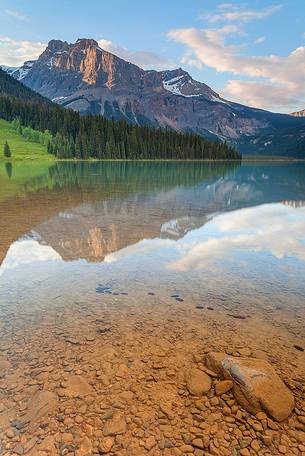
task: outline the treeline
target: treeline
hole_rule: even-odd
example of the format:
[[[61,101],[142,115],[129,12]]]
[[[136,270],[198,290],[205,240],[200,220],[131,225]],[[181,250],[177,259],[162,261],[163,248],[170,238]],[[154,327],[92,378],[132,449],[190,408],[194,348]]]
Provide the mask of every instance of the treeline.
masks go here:
[[[11,123],[12,126],[17,133],[27,140],[32,142],[39,143],[43,145],[48,146],[50,142],[51,142],[53,137],[52,136],[48,130],[42,131],[36,130],[32,128],[28,127],[23,127],[18,119],[14,119]]]
[[[224,143],[211,141],[193,133],[182,133],[164,129],[155,129],[148,126],[142,126],[130,124],[124,121],[113,121],[105,119],[101,115],[89,116],[82,116],[77,112],[63,108],[35,94],[14,79],[11,88],[6,76],[3,83],[0,71],[0,117],[10,121],[18,121],[21,126],[42,132],[48,131],[51,136],[48,142],[48,152],[61,159],[68,158],[86,159],[90,158],[103,159],[241,159],[240,154],[234,149]],[[18,89],[15,96],[16,82]]]

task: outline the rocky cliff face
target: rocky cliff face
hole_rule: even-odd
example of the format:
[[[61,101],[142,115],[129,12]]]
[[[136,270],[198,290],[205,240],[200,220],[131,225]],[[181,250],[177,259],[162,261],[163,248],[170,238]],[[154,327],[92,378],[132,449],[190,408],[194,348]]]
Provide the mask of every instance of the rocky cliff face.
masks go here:
[[[65,41],[51,40],[46,49],[35,62],[26,62],[23,67],[13,72],[14,76],[32,89],[66,107],[79,111],[84,114],[101,114],[108,118],[123,119],[133,123],[167,127],[179,130],[193,131],[209,138],[225,140],[247,152],[272,153],[274,148],[282,147],[285,153],[286,144],[291,144],[289,127],[300,128],[305,132],[305,123],[288,115],[273,114],[262,110],[251,108],[225,100],[205,84],[194,80],[187,72],[180,68],[161,72],[155,71],[146,71],[100,48],[94,39],[79,39],[72,45]],[[279,133],[284,139],[278,145]],[[294,130],[293,134],[298,136],[299,132]],[[301,135],[301,142],[305,137]]]

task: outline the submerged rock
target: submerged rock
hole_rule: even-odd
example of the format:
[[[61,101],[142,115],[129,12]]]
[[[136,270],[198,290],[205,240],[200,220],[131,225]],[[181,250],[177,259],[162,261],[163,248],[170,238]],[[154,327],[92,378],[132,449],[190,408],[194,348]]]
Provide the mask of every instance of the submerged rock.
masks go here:
[[[104,436],[113,436],[123,434],[126,432],[127,428],[125,418],[122,414],[118,413],[114,413],[112,417],[108,420],[106,422],[103,431]]]
[[[197,396],[201,396],[205,393],[206,393],[210,390],[212,385],[211,378],[204,372],[199,369],[195,368],[192,368],[188,373],[187,371],[186,378],[187,388],[189,392],[193,395]]]
[[[6,371],[11,368],[11,364],[7,359],[7,358],[1,355],[0,356],[0,371]]]
[[[28,410],[25,416],[22,417],[22,421],[24,424],[28,423],[32,425],[36,423],[49,414],[49,413],[54,411],[57,405],[58,400],[57,395],[49,391],[37,391],[29,401],[28,406]]]
[[[67,397],[81,397],[86,396],[92,394],[94,390],[93,389],[92,387],[83,377],[75,375],[71,375],[68,379],[66,383],[66,388],[64,388],[64,395]]]
[[[75,455],[76,456],[87,456],[92,453],[92,443],[88,437],[86,435],[81,442],[78,449],[76,450]]]
[[[111,450],[114,444],[114,439],[110,437],[106,437],[100,442],[99,446],[99,450],[101,454],[109,453]]]
[[[255,414],[261,411],[266,411],[271,417],[277,421],[282,421],[289,417],[294,407],[294,399],[293,395],[280,378],[273,367],[266,361],[261,359],[247,358],[235,358],[224,353],[211,352],[206,357],[206,363],[209,368],[217,372],[225,378],[234,382],[233,391],[237,402],[249,412]]]

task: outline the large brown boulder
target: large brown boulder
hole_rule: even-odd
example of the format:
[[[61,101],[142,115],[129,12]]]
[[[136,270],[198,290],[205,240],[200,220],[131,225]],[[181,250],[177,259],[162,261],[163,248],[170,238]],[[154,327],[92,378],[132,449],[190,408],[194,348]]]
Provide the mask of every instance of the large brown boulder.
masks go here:
[[[208,367],[216,372],[224,378],[234,381],[233,391],[237,402],[249,412],[255,414],[261,411],[267,412],[271,417],[277,421],[281,421],[289,417],[294,407],[294,399],[293,395],[280,378],[273,367],[265,360],[250,358],[237,358],[221,353],[211,352],[206,357],[206,363]]]

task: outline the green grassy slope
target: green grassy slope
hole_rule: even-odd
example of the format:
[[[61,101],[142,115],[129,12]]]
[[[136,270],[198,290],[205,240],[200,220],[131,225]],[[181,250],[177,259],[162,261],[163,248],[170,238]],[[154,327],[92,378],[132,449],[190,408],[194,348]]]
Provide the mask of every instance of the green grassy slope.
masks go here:
[[[12,160],[30,160],[34,159],[49,160],[53,161],[55,157],[47,152],[47,147],[41,144],[28,141],[20,135],[15,131],[10,123],[0,118],[0,159],[6,159],[3,155],[3,149],[5,141],[8,141],[11,150],[12,156]]]

